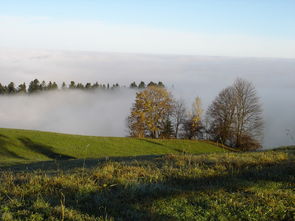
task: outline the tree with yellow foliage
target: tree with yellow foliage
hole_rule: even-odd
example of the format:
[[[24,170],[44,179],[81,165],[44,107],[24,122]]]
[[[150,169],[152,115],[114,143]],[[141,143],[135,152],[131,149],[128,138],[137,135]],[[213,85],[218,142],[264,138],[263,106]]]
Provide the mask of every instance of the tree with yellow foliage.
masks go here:
[[[202,116],[202,115],[204,111],[202,108],[202,105],[200,97],[196,97],[194,102],[193,104],[192,119],[194,126],[197,126],[201,124]]]
[[[198,138],[202,138],[202,131],[203,127],[202,122],[202,117],[203,111],[200,97],[196,97],[192,107],[192,112],[188,114],[187,118],[184,123],[184,137],[188,139]]]
[[[130,135],[136,137],[148,137],[157,138],[161,136],[165,129],[166,125],[171,113],[173,106],[173,102],[172,95],[163,87],[156,86],[152,85],[147,87],[146,89],[136,94],[135,102],[132,107],[130,115],[128,118],[128,124]]]

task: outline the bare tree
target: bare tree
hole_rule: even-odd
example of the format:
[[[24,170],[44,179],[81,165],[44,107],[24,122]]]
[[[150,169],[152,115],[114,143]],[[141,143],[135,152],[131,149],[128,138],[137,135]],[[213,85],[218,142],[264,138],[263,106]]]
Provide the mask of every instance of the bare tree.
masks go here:
[[[249,149],[256,149],[261,146],[259,141],[262,135],[263,128],[262,111],[261,105],[254,86],[252,83],[242,79],[237,79],[233,85],[221,91],[208,109],[207,114],[210,120],[210,132],[214,140],[219,141],[228,145],[239,148],[244,150]]]
[[[208,111],[207,112],[207,118],[209,122],[209,135],[210,133],[212,139],[219,142],[232,146],[231,137],[231,136],[233,132],[233,125],[235,110],[235,103],[234,92],[232,87],[228,87],[228,88],[222,90],[209,107]]]
[[[236,100],[236,105],[235,128],[236,138],[235,145],[238,147],[243,148],[242,145],[246,142],[242,142],[242,138],[248,137],[254,140],[259,139],[262,134],[263,125],[262,114],[262,110],[261,105],[254,86],[252,83],[242,79],[237,79],[233,86],[235,94]]]
[[[181,100],[174,100],[172,115],[172,120],[174,128],[175,138],[178,138],[179,136],[179,134],[180,126],[184,123],[185,119],[186,110],[185,107],[184,100],[180,99]]]

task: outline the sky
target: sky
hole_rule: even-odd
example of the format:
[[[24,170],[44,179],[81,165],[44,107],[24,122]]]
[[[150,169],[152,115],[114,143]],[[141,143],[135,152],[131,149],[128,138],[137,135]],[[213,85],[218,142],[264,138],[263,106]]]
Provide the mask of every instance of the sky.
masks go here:
[[[105,0],[53,0],[49,1],[17,0],[0,0],[0,48],[23,48],[90,51],[132,53],[204,55],[219,56],[262,57],[295,58],[295,5],[295,1],[291,0],[280,1],[276,0],[183,0],[126,0],[122,1],[116,0],[109,1]]]
[[[123,0],[52,0],[48,1],[32,0],[0,0],[0,83],[7,84],[13,80],[16,84],[23,82],[28,83],[34,79],[60,82],[64,81],[114,83],[128,85],[133,81],[163,81],[175,96],[186,100],[188,109],[196,96],[201,96],[205,110],[220,91],[231,84],[238,76],[254,83],[264,109],[265,127],[263,144],[267,147],[294,144],[294,140],[286,132],[295,137],[294,99],[295,87],[295,0]],[[6,127],[45,130],[92,135],[119,136],[126,136],[126,119],[135,94],[126,91],[116,97],[106,97],[102,95],[75,94],[76,100],[71,100],[70,94],[50,94],[33,98],[16,97],[12,98],[0,97],[0,127]],[[117,123],[109,124],[112,115]],[[112,100],[103,106],[102,100]]]

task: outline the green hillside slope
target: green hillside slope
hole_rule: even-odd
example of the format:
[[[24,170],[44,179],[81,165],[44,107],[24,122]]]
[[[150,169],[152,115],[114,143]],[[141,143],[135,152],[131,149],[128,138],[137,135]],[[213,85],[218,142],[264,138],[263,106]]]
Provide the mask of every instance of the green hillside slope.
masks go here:
[[[9,165],[27,162],[33,162],[57,159],[72,159],[95,158],[117,156],[130,156],[151,155],[172,154],[185,152],[195,154],[217,152],[224,152],[226,150],[215,145],[200,141],[180,140],[142,139],[130,138],[108,137],[81,136],[37,131],[10,129],[0,129],[0,165]]]

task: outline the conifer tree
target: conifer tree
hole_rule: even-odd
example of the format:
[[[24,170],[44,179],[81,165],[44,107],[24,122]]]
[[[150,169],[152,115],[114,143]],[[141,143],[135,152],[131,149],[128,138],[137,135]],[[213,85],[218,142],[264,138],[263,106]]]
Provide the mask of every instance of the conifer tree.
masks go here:
[[[139,85],[138,86],[139,89],[144,89],[146,87],[145,82],[141,81]]]
[[[40,90],[46,90],[51,88],[48,86],[46,86],[46,82],[43,80],[40,85]],[[52,83],[50,82],[49,82],[50,84]]]
[[[152,81],[147,85],[147,87],[156,86],[158,85]]]
[[[47,90],[51,90],[53,85],[53,84],[50,80],[48,84],[45,88]]]
[[[75,89],[76,87],[76,85],[74,81],[71,81],[69,87],[71,89]]]
[[[40,91],[40,84],[38,79],[34,79],[36,80],[31,81],[29,85],[28,91],[29,93],[33,93],[39,91]]]
[[[54,89],[58,89],[58,86],[56,82],[53,82],[52,85],[51,89],[56,90]]]
[[[168,139],[174,136],[174,132],[175,134],[171,120],[168,118],[170,117],[168,117],[165,122],[164,125],[164,127],[160,135],[161,138],[168,138]]]
[[[10,82],[7,87],[7,91],[10,95],[11,94],[17,93],[15,92],[17,91],[13,82]]]
[[[26,85],[24,82],[22,85],[21,83],[18,87],[17,92],[20,93],[26,93],[27,92]]]
[[[166,86],[162,83],[164,82],[159,81],[158,84],[159,87],[164,87]]]
[[[92,88],[91,83],[86,83],[85,88],[86,89],[91,89]]]
[[[63,82],[61,87],[62,89],[66,89],[66,84],[67,83]]]
[[[137,86],[136,82],[132,82],[129,87],[132,88],[137,88]]]
[[[78,83],[76,87],[78,89],[84,89],[85,88],[83,84],[82,83]]]
[[[3,86],[0,82],[0,95],[2,95],[6,94],[6,90],[5,86]]]

